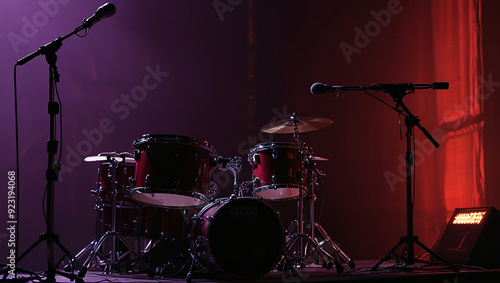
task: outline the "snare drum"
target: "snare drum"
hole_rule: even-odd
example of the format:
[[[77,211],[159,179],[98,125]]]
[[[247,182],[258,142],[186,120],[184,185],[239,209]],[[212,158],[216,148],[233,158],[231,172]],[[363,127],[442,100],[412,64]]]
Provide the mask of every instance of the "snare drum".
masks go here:
[[[198,253],[198,261],[207,268],[228,277],[245,278],[256,278],[267,273],[273,269],[281,258],[285,242],[285,234],[283,226],[277,212],[268,204],[262,200],[250,197],[242,197],[240,198],[232,198],[218,199],[204,207],[194,218],[190,236],[192,253]]]
[[[254,196],[261,197],[268,200],[282,200],[293,199],[299,196],[300,190],[305,190],[304,184],[305,180],[305,170],[296,148],[293,143],[281,142],[271,142],[256,145],[250,151],[248,155],[248,160],[252,168],[254,188],[253,192]]]
[[[143,135],[133,142],[136,163],[135,186],[131,193],[133,199],[146,204],[165,207],[191,207],[205,205],[208,201],[207,193],[210,185],[210,172],[215,166],[216,155],[214,147],[206,141],[188,137],[172,135]]]

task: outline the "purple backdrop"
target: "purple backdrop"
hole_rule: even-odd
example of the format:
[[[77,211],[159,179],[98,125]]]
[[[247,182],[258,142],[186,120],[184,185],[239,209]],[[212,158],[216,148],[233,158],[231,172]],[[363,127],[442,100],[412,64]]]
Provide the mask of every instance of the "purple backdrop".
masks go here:
[[[374,20],[369,12],[387,9],[388,1],[253,1],[255,46],[247,45],[248,5],[247,1],[124,1],[116,2],[117,14],[96,24],[83,39],[75,36],[65,40],[59,52],[57,65],[61,76],[59,87],[63,116],[63,143],[61,181],[56,183],[55,229],[64,245],[75,254],[94,238],[95,201],[90,192],[96,184],[96,165],[82,161],[84,157],[107,151],[133,151],[132,141],[143,134],[173,134],[199,138],[211,142],[222,157],[241,156],[244,161],[241,181],[250,180],[250,169],[245,157],[249,149],[257,143],[272,141],[292,141],[291,136],[268,135],[257,132],[260,127],[272,121],[285,118],[296,112],[303,117],[326,117],[335,121],[331,127],[301,135],[302,139],[314,148],[314,154],[331,160],[317,164],[325,174],[325,186],[319,189],[318,213],[320,223],[353,259],[372,259],[382,256],[405,232],[405,191],[402,182],[394,191],[382,175],[388,170],[397,172],[405,146],[399,139],[398,117],[394,112],[361,93],[345,93],[339,98],[311,96],[308,88],[316,81],[347,85],[380,82],[410,82],[414,80],[413,72],[401,72],[414,62],[411,54],[405,53],[402,42],[390,34],[405,34],[403,26],[412,31],[411,13],[424,12],[427,4],[401,0],[402,14],[392,14],[391,24],[381,30],[361,52],[346,56],[339,47],[340,42],[353,42],[355,28]],[[100,1],[43,0],[39,1],[4,0],[0,12],[1,55],[2,119],[2,175],[16,168],[13,83],[13,67],[16,61],[46,43],[71,31],[104,3]],[[45,229],[42,212],[42,196],[45,185],[46,143],[49,134],[47,109],[48,93],[48,66],[42,56],[18,68],[19,140],[20,150],[19,195],[19,251],[24,251]],[[45,246],[40,246],[21,265],[39,270],[45,269]],[[289,201],[274,204],[283,215],[285,226],[294,217],[296,202]],[[248,117],[247,91],[255,87],[255,117]],[[255,51],[254,82],[248,80],[248,52]],[[2,228],[0,232],[0,256],[7,255],[8,232]],[[6,185],[0,189],[1,208],[6,202]],[[7,215],[2,210],[0,228],[6,223]],[[430,72],[420,83],[435,80]],[[415,40],[407,35],[403,40]]]

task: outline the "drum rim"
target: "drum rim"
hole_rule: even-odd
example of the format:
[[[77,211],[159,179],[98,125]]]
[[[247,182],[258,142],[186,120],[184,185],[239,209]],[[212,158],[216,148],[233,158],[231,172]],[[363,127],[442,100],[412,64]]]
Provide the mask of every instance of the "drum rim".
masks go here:
[[[248,158],[249,162],[253,156],[254,155],[261,152],[262,151],[271,149],[272,147],[289,148],[295,149],[295,143],[291,142],[267,142],[265,143],[261,143],[256,145],[251,148],[248,154]]]
[[[268,185],[255,188],[252,192],[253,197],[261,197],[257,195],[254,194],[268,190],[272,190],[280,188],[297,188],[299,193],[295,196],[291,197],[279,198],[266,198],[262,197],[264,200],[269,201],[275,201],[292,200],[298,198],[300,194],[301,189],[304,193],[307,192],[306,188],[302,186],[293,185],[287,184],[271,184],[273,185]]]
[[[193,145],[204,148],[215,154],[215,147],[210,143],[205,140],[200,139],[186,136],[169,134],[144,134],[134,140],[133,145],[134,148],[142,144],[149,143],[163,143],[166,141],[171,141],[182,144]]]
[[[294,147],[295,145],[295,143],[293,142],[264,142],[266,143],[261,143],[257,144],[250,149],[251,152],[257,148],[264,148],[272,146],[289,146]]]
[[[176,208],[194,208],[204,206],[209,203],[209,199],[203,194],[198,192],[192,191],[180,191],[176,189],[153,188],[149,187],[135,187],[130,190],[130,198],[139,203],[143,204],[157,207]],[[171,195],[173,195],[189,197],[203,201],[202,203],[196,205],[186,206],[163,205],[159,204],[150,203],[138,200],[133,196],[140,194],[163,194],[170,195],[170,194],[164,192],[170,192],[174,191],[177,193]]]

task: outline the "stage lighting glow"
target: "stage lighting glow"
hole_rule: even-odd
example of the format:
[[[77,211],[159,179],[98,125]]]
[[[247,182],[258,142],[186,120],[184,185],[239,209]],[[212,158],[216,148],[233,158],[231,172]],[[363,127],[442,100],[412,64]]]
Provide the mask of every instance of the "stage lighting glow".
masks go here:
[[[480,224],[482,221],[487,211],[477,211],[473,212],[465,212],[457,213],[454,218],[452,224]]]

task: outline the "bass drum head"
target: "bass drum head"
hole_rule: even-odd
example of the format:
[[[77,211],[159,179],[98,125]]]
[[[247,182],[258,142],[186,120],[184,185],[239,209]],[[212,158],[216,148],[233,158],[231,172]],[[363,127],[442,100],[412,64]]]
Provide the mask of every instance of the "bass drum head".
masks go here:
[[[198,231],[203,233],[208,242],[208,252],[200,256],[200,260],[207,265],[211,265],[230,277],[243,278],[256,278],[265,274],[272,270],[281,258],[285,243],[285,232],[281,221],[276,211],[268,204],[261,200],[249,197],[223,201],[217,200],[216,204],[210,204],[200,212],[202,220]]]

